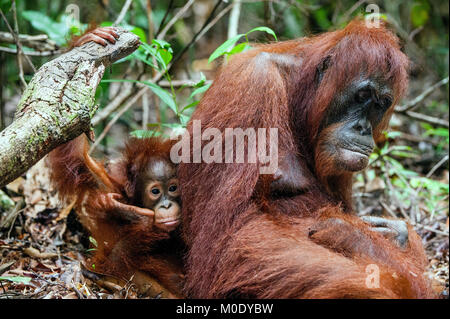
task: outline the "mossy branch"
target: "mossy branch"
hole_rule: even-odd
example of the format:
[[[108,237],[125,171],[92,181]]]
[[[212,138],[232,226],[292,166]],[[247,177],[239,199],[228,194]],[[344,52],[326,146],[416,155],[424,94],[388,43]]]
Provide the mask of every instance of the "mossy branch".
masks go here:
[[[89,42],[82,46],[74,49],[43,65],[35,74],[24,93],[18,105],[13,123],[0,133],[0,188],[19,176],[54,148],[90,130],[92,117],[95,112],[95,91],[102,77],[106,67],[136,50],[140,44],[139,38],[133,34],[117,27],[120,37],[115,45],[109,44],[104,47],[93,42]]]

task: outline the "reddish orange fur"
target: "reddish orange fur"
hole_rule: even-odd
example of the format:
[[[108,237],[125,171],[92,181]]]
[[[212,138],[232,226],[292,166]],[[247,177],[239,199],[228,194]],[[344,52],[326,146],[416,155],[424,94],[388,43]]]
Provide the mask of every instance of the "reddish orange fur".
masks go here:
[[[83,36],[96,29],[99,26],[95,23],[93,22],[91,23],[90,23],[85,31],[81,34],[77,36],[73,35],[69,41],[68,40],[67,47],[67,51],[69,51],[75,47],[79,46],[77,44],[77,43]]]
[[[90,265],[95,265],[94,270],[128,280],[137,271],[143,271],[155,277],[164,287],[177,296],[181,296],[181,279],[182,269],[179,254],[183,246],[179,241],[176,232],[170,234],[153,226],[153,222],[146,218],[140,218],[139,222],[126,223],[112,217],[111,212],[106,210],[98,200],[99,195],[111,192],[118,192],[123,195],[125,204],[136,205],[135,192],[135,184],[137,177],[150,161],[156,158],[162,158],[170,162],[169,151],[174,142],[169,140],[165,141],[159,138],[137,139],[133,138],[129,140],[120,160],[109,167],[109,173],[105,170],[104,165],[82,156],[88,156],[85,151],[88,145],[87,138],[83,135],[57,148],[49,154],[49,159],[52,170],[52,180],[59,191],[61,198],[66,199],[76,196],[76,209],[82,223],[89,231],[96,240],[98,245]],[[86,165],[86,161],[94,161],[102,171],[90,171]],[[104,179],[100,176],[104,172],[114,186],[114,190],[105,186]]]
[[[403,251],[381,235],[374,232],[355,215],[346,213],[351,210],[351,173],[336,174],[325,154],[321,154],[318,127],[333,96],[352,80],[362,75],[379,74],[393,87],[397,102],[406,90],[408,58],[400,51],[396,36],[384,27],[368,29],[361,21],[354,21],[342,30],[327,33],[314,37],[265,45],[235,56],[221,71],[193,114],[193,120],[201,120],[202,129],[217,128],[222,132],[227,128],[279,128],[279,157],[292,153],[307,166],[313,176],[310,187],[302,194],[293,197],[275,199],[264,195],[268,178],[259,175],[259,164],[181,163],[177,170],[182,187],[183,235],[188,247],[185,293],[190,297],[201,298],[241,297],[268,298],[429,298],[434,296],[424,272],[427,262],[419,236],[410,227],[408,247]],[[380,289],[366,287],[366,266],[376,264],[380,271]],[[317,68],[326,57],[331,57],[331,62],[318,88],[315,81]],[[376,140],[387,125],[392,108],[374,132]],[[342,224],[322,228],[332,217],[343,220]],[[187,130],[192,135],[192,121]]]

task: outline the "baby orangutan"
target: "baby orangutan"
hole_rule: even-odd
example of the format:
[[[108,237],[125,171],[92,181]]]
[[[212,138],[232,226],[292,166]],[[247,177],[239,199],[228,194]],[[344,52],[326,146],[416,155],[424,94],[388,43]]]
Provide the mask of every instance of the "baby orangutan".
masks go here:
[[[138,281],[138,287],[150,282],[154,289],[160,284],[167,292],[162,297],[180,297],[184,276],[181,262],[183,247],[177,228],[180,222],[180,197],[175,165],[170,161],[170,149],[174,141],[152,138],[140,139],[132,138],[128,142],[120,160],[106,167],[88,155],[88,142],[86,136],[82,135],[76,139],[57,148],[49,155],[52,171],[52,178],[62,198],[76,197],[76,209],[82,223],[97,241],[97,247],[88,268],[94,271],[128,280],[132,278]]]

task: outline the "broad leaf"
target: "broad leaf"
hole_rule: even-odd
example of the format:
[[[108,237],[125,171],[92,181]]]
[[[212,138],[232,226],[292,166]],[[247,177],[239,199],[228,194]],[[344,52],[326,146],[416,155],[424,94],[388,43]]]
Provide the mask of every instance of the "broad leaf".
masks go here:
[[[260,31],[265,32],[271,35],[277,40],[277,37],[274,31],[268,27],[262,26],[253,29],[246,33],[247,36],[249,34],[256,31]]]
[[[234,37],[227,40],[214,51],[209,58],[208,62],[210,63],[214,60],[228,52],[229,49],[233,47],[236,43],[244,34],[239,34]]]

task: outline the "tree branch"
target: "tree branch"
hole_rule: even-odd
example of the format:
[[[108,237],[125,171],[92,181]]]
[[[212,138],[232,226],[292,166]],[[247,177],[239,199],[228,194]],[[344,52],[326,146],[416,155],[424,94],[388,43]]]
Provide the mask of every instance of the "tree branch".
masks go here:
[[[113,24],[115,26],[121,23],[125,17],[126,14],[132,2],[132,0],[127,0],[123,7],[122,7],[121,11],[119,15]]]
[[[442,126],[448,128],[449,128],[449,121],[435,117],[411,111],[408,111],[404,113],[404,114],[412,118],[417,120],[435,125]]]
[[[54,41],[50,40],[46,34],[39,35],[35,35],[19,34],[18,37],[19,40],[22,45],[27,47],[32,48],[38,51],[54,51],[59,49],[57,45]],[[14,44],[16,43],[13,34],[6,32],[0,32],[0,42],[5,43]]]
[[[167,24],[162,31],[158,34],[157,39],[163,39],[168,31],[187,11],[195,1],[196,0],[189,0],[176,14]]]
[[[447,77],[428,88],[414,99],[406,103],[405,105],[401,106],[397,106],[395,107],[395,111],[401,113],[409,111],[411,111],[416,108],[416,107],[421,101],[435,90],[441,86],[447,84],[449,81],[449,77]]]
[[[120,36],[115,45],[109,44],[105,47],[92,42],[76,48],[45,64],[38,70],[25,91],[18,105],[14,122],[0,133],[0,188],[19,176],[45,155],[57,146],[74,138],[82,133],[90,130],[92,116],[95,111],[95,91],[103,75],[105,68],[114,62],[128,55],[138,48],[140,42],[138,36],[117,27]]]
[[[54,51],[22,51],[21,54],[28,56],[37,56],[42,57],[47,56],[58,55],[62,53],[62,51],[58,50]],[[18,50],[0,46],[0,51],[12,54],[18,54]]]

